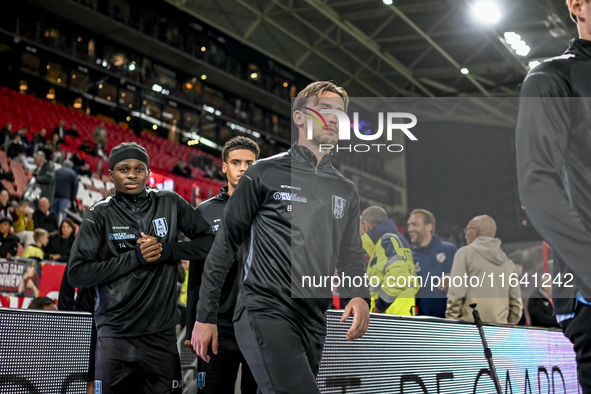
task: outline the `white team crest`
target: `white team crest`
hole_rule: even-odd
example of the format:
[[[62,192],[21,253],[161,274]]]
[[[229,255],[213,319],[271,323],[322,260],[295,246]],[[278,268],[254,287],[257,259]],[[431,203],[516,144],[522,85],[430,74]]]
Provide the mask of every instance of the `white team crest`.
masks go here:
[[[156,235],[160,237],[165,237],[168,232],[168,228],[167,223],[165,218],[160,218],[153,220],[153,223]]]
[[[443,263],[446,259],[446,256],[444,252],[443,252],[436,254],[436,259],[439,263]]]
[[[346,200],[344,198],[337,196],[333,195],[332,198],[332,210],[334,215],[336,219],[340,219],[344,216]]]

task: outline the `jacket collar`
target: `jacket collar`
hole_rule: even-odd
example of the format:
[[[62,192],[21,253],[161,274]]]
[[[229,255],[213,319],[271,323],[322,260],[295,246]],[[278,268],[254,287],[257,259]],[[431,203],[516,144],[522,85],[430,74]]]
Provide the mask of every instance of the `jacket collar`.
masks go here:
[[[575,38],[570,41],[569,46],[565,53],[568,54],[574,54],[583,57],[587,59],[591,59],[591,41],[579,38]]]
[[[398,234],[397,228],[394,223],[391,219],[386,219],[375,226],[362,236],[362,241],[363,247],[367,254],[371,256],[372,255],[376,245],[381,237],[385,234],[389,233]]]
[[[217,196],[223,201],[228,201],[229,197],[230,199],[230,195],[228,192],[228,185],[221,187],[221,191],[219,195]]]
[[[122,193],[117,191],[115,195],[115,199],[129,206],[139,205],[149,200],[150,196],[147,190],[144,188],[140,194],[134,195]]]
[[[419,251],[426,251],[431,249],[440,244],[441,242],[440,238],[438,234],[433,234],[431,242],[426,246],[424,247],[414,246],[414,248],[412,249]]]
[[[308,148],[298,144],[297,140],[291,147],[288,151],[293,160],[298,162],[307,164],[316,167],[317,165],[317,159],[313,152]],[[333,155],[332,151],[323,157],[318,167],[330,166],[331,160]]]

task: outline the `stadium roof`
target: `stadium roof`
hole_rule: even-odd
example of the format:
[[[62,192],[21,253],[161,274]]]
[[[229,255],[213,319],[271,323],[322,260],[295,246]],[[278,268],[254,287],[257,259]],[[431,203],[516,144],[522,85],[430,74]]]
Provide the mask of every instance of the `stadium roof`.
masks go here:
[[[165,0],[170,3],[293,70],[313,80],[331,79],[347,88],[350,95],[359,97],[378,96],[384,97],[401,96],[514,96],[529,67],[530,62],[559,55],[566,49],[569,39],[578,34],[562,0],[392,0],[360,0]],[[497,7],[499,21],[489,24],[475,17],[475,6],[484,1]],[[483,19],[494,17],[495,9],[485,9]],[[518,55],[515,49],[530,47],[525,56]],[[511,41],[516,37],[505,33],[517,33],[522,43]]]

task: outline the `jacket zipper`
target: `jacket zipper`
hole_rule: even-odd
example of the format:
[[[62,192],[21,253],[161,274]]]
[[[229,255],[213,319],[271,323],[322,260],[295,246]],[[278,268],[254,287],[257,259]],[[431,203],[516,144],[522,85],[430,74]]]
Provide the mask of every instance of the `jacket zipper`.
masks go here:
[[[313,190],[314,199],[317,203],[319,200],[317,193],[317,169],[318,169],[315,165],[314,169],[314,173]]]

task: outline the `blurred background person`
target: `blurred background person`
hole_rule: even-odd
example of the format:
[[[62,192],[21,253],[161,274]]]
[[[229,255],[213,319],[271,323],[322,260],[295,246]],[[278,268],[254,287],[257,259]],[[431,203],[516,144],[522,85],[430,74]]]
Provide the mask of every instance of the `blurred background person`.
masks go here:
[[[53,233],[49,236],[49,240],[45,249],[45,253],[46,259],[61,262],[68,262],[71,249],[75,239],[76,233],[76,227],[74,223],[71,219],[67,218],[61,223],[59,231]]]
[[[33,215],[34,211],[27,200],[23,200],[20,204],[16,211],[18,218],[13,224],[14,233],[19,239],[21,244],[26,247],[34,242],[33,235],[34,226]]]
[[[0,257],[5,258],[10,258],[16,256],[19,248],[19,238],[10,232],[13,222],[10,217],[0,217]]]
[[[28,246],[24,249],[22,257],[25,258],[32,258],[36,259],[40,261],[45,259],[45,254],[43,248],[47,246],[49,239],[49,234],[46,230],[42,229],[35,229],[33,235],[34,243]]]
[[[45,296],[40,296],[42,297],[37,297],[32,300],[27,309],[42,310],[58,310],[55,300]]]

